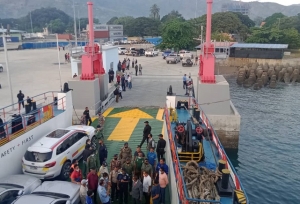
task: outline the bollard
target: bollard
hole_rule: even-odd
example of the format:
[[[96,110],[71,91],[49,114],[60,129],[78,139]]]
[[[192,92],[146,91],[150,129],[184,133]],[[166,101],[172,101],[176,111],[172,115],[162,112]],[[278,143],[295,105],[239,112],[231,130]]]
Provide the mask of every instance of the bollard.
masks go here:
[[[228,169],[223,169],[222,172],[222,182],[221,186],[223,189],[227,189],[228,187],[230,172]]]
[[[221,173],[224,168],[225,170],[225,167],[226,161],[224,160],[219,160],[219,162],[218,169]]]

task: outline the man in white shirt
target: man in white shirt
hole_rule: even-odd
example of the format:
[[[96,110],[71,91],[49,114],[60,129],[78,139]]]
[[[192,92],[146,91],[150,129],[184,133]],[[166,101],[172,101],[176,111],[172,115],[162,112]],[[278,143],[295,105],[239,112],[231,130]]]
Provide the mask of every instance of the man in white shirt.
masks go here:
[[[128,80],[127,78],[128,82],[128,88],[131,89],[132,87],[132,79],[130,75],[128,75]]]
[[[81,181],[80,192],[80,197],[81,203],[85,204],[86,202],[87,190],[88,192],[87,183],[88,181],[84,179]]]
[[[143,179],[143,192],[146,202],[146,204],[150,204],[151,187],[152,182],[151,178],[145,170],[143,173],[144,178]]]

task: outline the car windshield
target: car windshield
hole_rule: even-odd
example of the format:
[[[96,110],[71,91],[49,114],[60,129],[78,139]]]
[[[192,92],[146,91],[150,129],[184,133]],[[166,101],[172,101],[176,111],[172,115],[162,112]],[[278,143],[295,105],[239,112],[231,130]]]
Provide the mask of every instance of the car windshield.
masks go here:
[[[49,197],[56,198],[60,199],[59,198],[65,199],[69,199],[71,197],[65,194],[50,192],[33,192],[32,194],[44,196]]]
[[[126,50],[126,48],[120,48],[120,50]]]
[[[7,189],[17,188],[21,188],[22,190],[23,186],[18,185],[14,184],[0,183],[0,188]]]
[[[51,152],[43,153],[36,152],[26,151],[25,155],[24,156],[24,157],[26,161],[35,162],[45,162],[51,159],[52,155],[52,150]]]

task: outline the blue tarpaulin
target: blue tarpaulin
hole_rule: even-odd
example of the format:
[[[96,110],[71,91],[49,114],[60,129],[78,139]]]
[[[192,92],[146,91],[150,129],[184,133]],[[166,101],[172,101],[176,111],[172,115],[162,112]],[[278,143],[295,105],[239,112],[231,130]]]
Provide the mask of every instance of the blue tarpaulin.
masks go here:
[[[146,38],[143,40],[149,41],[147,42],[151,43],[155,45],[159,45],[162,41],[162,38],[160,37],[156,37],[154,38]]]

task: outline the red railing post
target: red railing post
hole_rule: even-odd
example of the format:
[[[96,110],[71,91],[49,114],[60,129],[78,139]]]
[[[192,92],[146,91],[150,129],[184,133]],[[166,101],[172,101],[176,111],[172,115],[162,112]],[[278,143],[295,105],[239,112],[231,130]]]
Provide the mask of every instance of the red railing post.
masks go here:
[[[40,125],[41,123],[40,110],[41,110],[40,108],[38,111],[38,118]]]
[[[24,129],[26,132],[26,124],[27,126],[26,121],[26,119],[23,115],[22,120],[22,124],[24,121]]]

